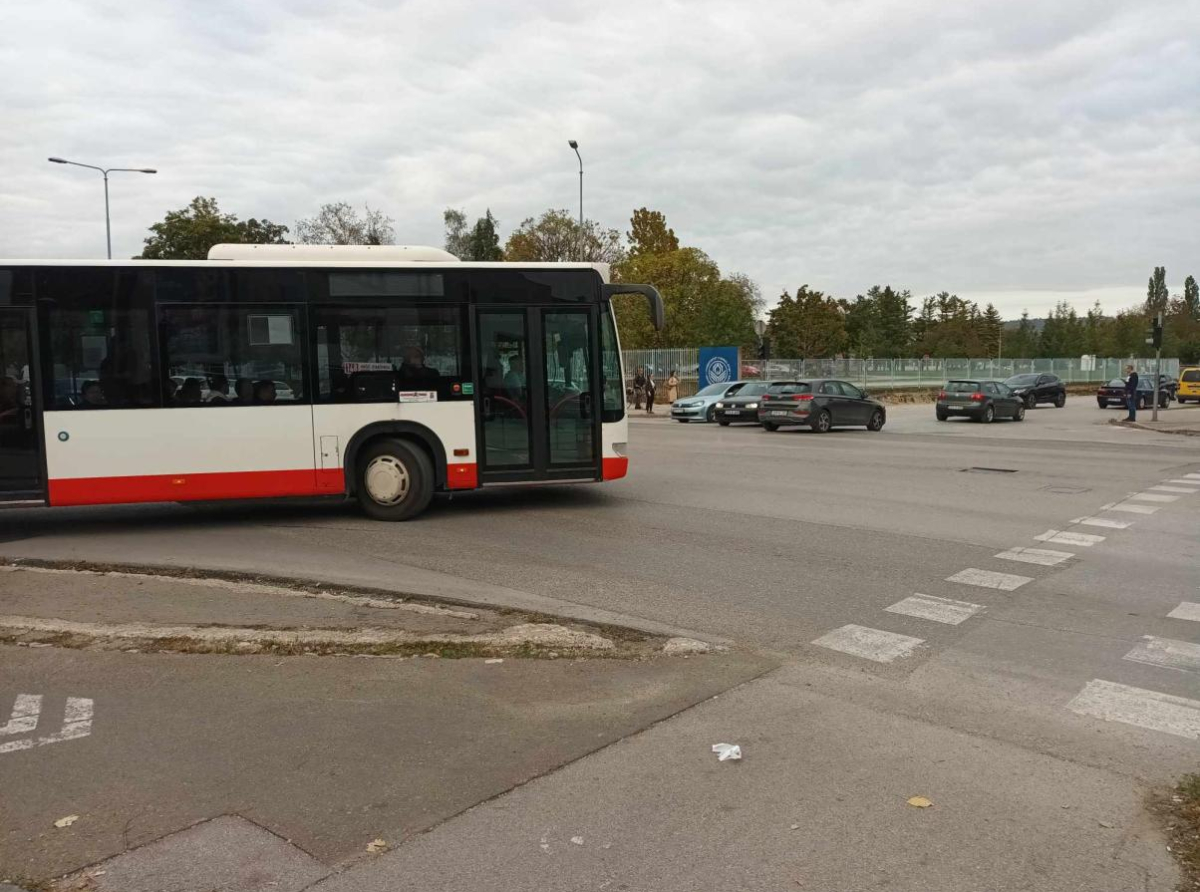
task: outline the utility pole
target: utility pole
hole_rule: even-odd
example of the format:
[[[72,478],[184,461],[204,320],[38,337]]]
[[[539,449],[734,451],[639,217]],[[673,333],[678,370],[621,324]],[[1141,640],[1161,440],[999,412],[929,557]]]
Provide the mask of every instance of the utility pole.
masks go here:
[[[1161,350],[1163,339],[1164,313],[1160,310],[1157,314],[1152,325],[1152,335],[1150,340],[1156,351],[1154,399],[1152,413],[1152,421],[1157,421],[1160,398],[1161,382]]]

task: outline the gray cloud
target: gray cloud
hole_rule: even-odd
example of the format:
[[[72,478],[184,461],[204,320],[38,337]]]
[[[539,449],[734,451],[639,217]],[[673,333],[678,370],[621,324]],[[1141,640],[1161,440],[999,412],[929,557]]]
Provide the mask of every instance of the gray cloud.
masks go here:
[[[995,302],[1009,315],[1066,298],[1082,306],[1101,294],[1110,310],[1140,300],[1151,266],[1166,263],[1174,287],[1196,267],[1200,196],[1200,1],[1010,1],[694,2],[361,2],[25,2],[7,3],[0,55],[0,256],[102,256],[102,193],[98,174],[46,164],[48,154],[107,165],[159,167],[159,176],[113,176],[114,253],[137,254],[147,225],[199,194],[216,195],[226,210],[291,223],[330,200],[366,201],[393,216],[403,240],[438,244],[443,207],[492,208],[506,230],[548,206],[574,208],[578,175],[566,138],[579,138],[585,161],[585,211],[623,229],[634,206],[662,209],[685,242],[707,250],[725,269],[747,272],[771,295],[805,282],[846,297],[885,280],[923,295],[944,288]]]

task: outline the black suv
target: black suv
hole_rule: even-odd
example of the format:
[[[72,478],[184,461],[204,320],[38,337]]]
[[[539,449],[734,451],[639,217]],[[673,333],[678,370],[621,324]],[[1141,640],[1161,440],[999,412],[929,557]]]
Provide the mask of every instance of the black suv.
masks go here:
[[[1035,408],[1038,403],[1052,403],[1055,407],[1062,408],[1066,401],[1066,387],[1064,382],[1054,374],[1016,374],[1002,382],[1024,401],[1026,407],[1030,409]]]

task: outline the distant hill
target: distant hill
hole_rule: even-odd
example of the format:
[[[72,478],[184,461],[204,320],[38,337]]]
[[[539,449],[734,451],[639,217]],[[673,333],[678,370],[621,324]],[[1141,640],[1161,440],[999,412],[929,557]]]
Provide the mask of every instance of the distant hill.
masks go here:
[[[1047,320],[1044,318],[1030,318],[1028,321],[1036,332],[1041,333]],[[1004,330],[1017,330],[1020,324],[1020,320],[1009,320],[1004,323]]]

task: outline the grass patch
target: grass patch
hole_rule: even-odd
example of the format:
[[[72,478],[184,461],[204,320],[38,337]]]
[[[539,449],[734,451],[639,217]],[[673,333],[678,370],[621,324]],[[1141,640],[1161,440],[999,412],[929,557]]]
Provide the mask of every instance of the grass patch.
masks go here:
[[[1159,798],[1157,811],[1164,820],[1170,841],[1170,848],[1179,863],[1182,875],[1180,889],[1200,889],[1200,774],[1189,774],[1183,778],[1173,791]]]

